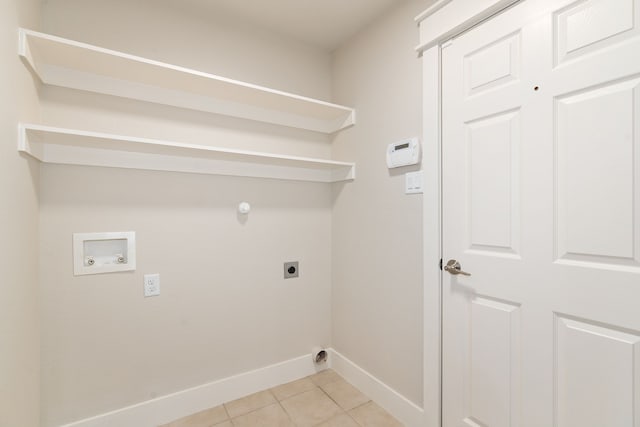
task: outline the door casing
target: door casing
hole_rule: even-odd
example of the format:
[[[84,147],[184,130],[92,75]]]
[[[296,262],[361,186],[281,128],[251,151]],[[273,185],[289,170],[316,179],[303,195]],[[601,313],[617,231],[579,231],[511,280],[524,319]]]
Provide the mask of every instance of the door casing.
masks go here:
[[[420,44],[417,49],[422,58],[423,74],[423,164],[424,182],[423,209],[423,267],[423,305],[424,309],[423,324],[423,393],[424,427],[438,427],[442,426],[441,407],[441,388],[442,384],[441,355],[441,294],[442,278],[440,266],[442,255],[441,200],[441,148],[442,144],[441,131],[442,80],[441,75],[441,48],[453,37],[473,27],[493,15],[515,4],[525,0],[440,0],[416,18],[420,26]]]

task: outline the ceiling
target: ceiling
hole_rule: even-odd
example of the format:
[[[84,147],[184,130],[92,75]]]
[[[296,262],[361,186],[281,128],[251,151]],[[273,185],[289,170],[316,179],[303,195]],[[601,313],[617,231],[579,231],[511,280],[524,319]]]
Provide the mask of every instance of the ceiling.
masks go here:
[[[182,4],[189,3],[216,13],[220,13],[290,38],[328,50],[335,49],[380,15],[394,6],[406,0],[182,0]]]

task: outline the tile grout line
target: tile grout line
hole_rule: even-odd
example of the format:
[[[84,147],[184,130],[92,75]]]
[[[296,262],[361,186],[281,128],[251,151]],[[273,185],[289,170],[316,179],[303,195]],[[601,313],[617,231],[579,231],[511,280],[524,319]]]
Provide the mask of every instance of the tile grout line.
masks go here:
[[[301,394],[313,391],[315,389],[319,389],[323,394],[336,404],[337,407],[341,410],[341,414],[337,415],[326,420],[323,420],[314,426],[318,426],[340,415],[345,414],[352,419],[345,409],[334,400],[322,387],[322,385],[318,384],[311,379],[312,375],[307,377],[314,386],[314,389],[307,390],[292,395],[282,400],[286,400],[295,396],[301,395]],[[280,400],[277,401],[282,407],[285,412],[289,417],[295,426],[297,425],[291,416],[282,405]],[[338,375],[340,379],[338,380],[329,382],[323,385],[329,384],[336,383],[340,381],[345,381],[342,377]],[[355,419],[354,422],[359,425],[359,424]]]
[[[292,423],[296,425],[291,416],[282,405],[280,401],[285,400],[312,390],[306,390],[301,392],[295,393],[281,400],[277,397],[273,391],[273,387],[253,393],[254,394],[265,392],[269,392],[270,395],[274,398],[274,402],[268,404],[236,416],[232,418],[230,415],[226,405],[229,403],[234,402],[235,400],[231,401],[223,403],[222,405],[228,418],[227,420],[231,422],[234,426],[233,420],[240,417],[247,415],[265,408],[275,404],[278,404],[283,410]],[[319,385],[315,384],[312,380],[310,380],[315,388],[321,389]],[[247,396],[236,399],[237,400],[247,397]],[[301,378],[302,379],[311,377],[309,376]]]
[[[222,406],[224,410],[226,415],[227,415],[227,420],[231,422],[233,427],[233,423],[230,415],[227,409],[225,404],[224,403],[220,406]]]
[[[357,408],[371,402],[370,398],[359,390],[358,391],[364,395],[368,399],[368,401],[349,410],[346,409],[335,400],[320,384],[316,386],[332,401],[342,410],[344,414],[355,422],[358,426],[362,425],[354,418],[349,413],[350,410]],[[334,384],[342,381],[351,385],[351,384],[338,374],[337,374],[340,379],[335,381],[329,382],[322,385]],[[317,424],[319,425],[323,423]]]
[[[283,411],[294,426],[295,427],[297,427],[297,425],[291,416],[286,409],[281,403],[282,402],[278,400],[277,403]]]
[[[279,399],[272,391],[272,393],[278,402],[283,401],[311,390],[312,389],[308,390],[304,390],[299,392],[297,392],[282,399]],[[314,387],[319,388],[319,386],[313,382],[310,378],[312,377],[310,376],[306,376],[308,377],[303,377],[297,380],[291,382],[299,381],[304,379],[308,379],[312,383]],[[271,390],[271,391],[279,386],[278,386],[268,389]],[[291,384],[289,383],[284,383],[286,384],[281,384],[280,386],[284,385]]]
[[[340,409],[341,413],[322,421],[315,425],[316,427],[335,418],[345,415],[357,425],[363,427],[363,425],[354,417],[349,412],[374,402],[369,396],[363,393],[356,387],[341,376],[337,372],[333,371],[336,375],[337,379],[327,382],[323,384],[319,384],[311,378],[316,374],[307,376],[294,381],[306,379],[313,385],[313,388],[297,392],[280,399],[275,394],[274,389],[284,384],[259,391],[253,394],[266,392],[275,401],[238,415],[232,419],[227,405],[232,402],[246,398],[247,396],[220,404],[223,408],[226,417],[225,421],[209,426],[212,427],[228,422],[233,426],[237,425],[233,420],[264,409],[275,404],[285,413],[288,419],[294,427],[299,427],[298,425],[282,403],[284,401],[318,389],[321,391],[322,395],[326,397]],[[323,388],[328,386],[343,382],[354,388],[368,400],[350,409],[346,409]]]
[[[334,399],[319,385],[316,386],[342,410],[344,414],[345,414],[351,419],[359,426],[362,426],[356,419],[349,414],[349,411],[353,410],[360,407],[372,402],[370,398],[359,390],[358,391],[365,396],[369,400],[355,407],[348,410],[344,408]],[[343,381],[351,385],[349,382],[340,376],[340,380],[332,381],[323,385],[338,383],[339,381]],[[323,423],[317,424],[319,425]]]
[[[355,407],[346,412],[349,417],[359,426],[364,427],[360,422],[353,417],[349,412],[356,409],[364,406],[374,401],[371,400],[370,398],[370,400]]]
[[[346,412],[346,410],[334,399],[321,387],[323,386],[318,386],[319,389],[332,401],[341,409]],[[336,383],[339,381],[335,381],[331,382],[324,385]]]
[[[275,396],[271,391],[270,389],[266,389],[252,394],[262,393],[266,391],[268,391],[274,399],[275,401],[251,410],[247,412],[240,414],[233,418],[229,416],[229,420],[234,424],[232,420],[255,412],[265,408],[271,406],[276,403],[279,403],[278,399]],[[243,399],[249,396],[245,396],[245,397],[239,399]],[[229,401],[231,402],[226,402],[229,403],[234,401]],[[228,412],[227,410],[227,414],[229,415]],[[226,411],[226,407],[225,405],[225,409]]]
[[[280,400],[278,400],[278,403],[289,418],[295,427],[299,427],[297,423],[296,423],[291,415],[282,404],[282,400],[286,400],[305,393],[313,391],[315,389],[319,389],[323,392],[324,392],[321,388],[320,386],[313,382],[310,378],[310,376],[306,377],[303,378],[309,378],[309,379],[314,386],[314,388],[297,393],[294,394],[284,399]],[[317,425],[321,424],[323,422],[327,421],[329,420],[325,420],[318,424]]]
[[[343,379],[335,381],[326,384],[324,385],[332,384],[336,383],[340,381],[343,381],[353,387],[361,394],[368,399],[367,401],[356,406],[350,409],[346,409],[339,404],[336,400],[331,397],[332,396],[321,387],[323,386],[318,386],[326,395],[344,411],[347,412],[367,404],[367,403],[372,402],[372,399],[367,395],[363,393],[349,382]]]

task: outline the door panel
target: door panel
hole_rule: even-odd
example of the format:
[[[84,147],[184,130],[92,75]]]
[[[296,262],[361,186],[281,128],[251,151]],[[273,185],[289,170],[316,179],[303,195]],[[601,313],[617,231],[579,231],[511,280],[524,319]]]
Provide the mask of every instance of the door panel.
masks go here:
[[[443,274],[443,423],[445,427],[640,427],[640,347],[640,128],[640,0],[526,0],[460,36],[442,48],[443,106],[443,260],[456,259],[471,276]]]
[[[638,112],[640,89],[640,78],[610,82],[556,99],[555,115],[557,170],[557,235],[558,259],[572,259],[626,265],[638,265],[638,236],[635,231],[640,230],[634,200],[638,200],[640,188],[633,177],[638,171],[638,164],[633,155],[640,149],[639,140],[634,124],[638,122]]]
[[[634,21],[637,23],[637,8],[634,8],[634,0],[578,0],[554,13],[555,30],[557,47],[557,63],[572,59],[620,41],[627,38],[636,36],[638,29]]]
[[[517,32],[482,47],[466,56],[464,59],[466,94],[470,96],[478,95],[484,91],[496,88],[518,80],[521,66],[520,59],[520,34]]]
[[[639,408],[638,394],[633,392],[640,386],[640,375],[638,371],[640,359],[640,336],[635,332],[625,331],[609,325],[596,324],[591,321],[556,315],[556,357],[557,375],[555,383],[555,391],[557,410],[557,421],[559,426],[575,427],[590,426],[634,426],[634,408]]]
[[[471,304],[471,329],[469,390],[470,394],[470,419],[466,422],[470,425],[487,425],[499,427],[508,427],[512,425],[512,416],[519,412],[519,370],[521,365],[519,340],[520,336],[519,324],[520,318],[519,305],[476,295]]]
[[[467,153],[468,167],[466,174],[468,178],[467,193],[469,209],[468,228],[470,232],[468,249],[482,251],[488,255],[518,254],[520,222],[519,183],[520,110],[515,110],[480,118],[466,124],[467,143],[465,148]]]

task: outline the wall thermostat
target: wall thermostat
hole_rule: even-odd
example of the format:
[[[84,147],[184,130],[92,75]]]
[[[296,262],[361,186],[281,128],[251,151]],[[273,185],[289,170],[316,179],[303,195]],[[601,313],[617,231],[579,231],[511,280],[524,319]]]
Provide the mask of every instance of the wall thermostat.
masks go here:
[[[394,168],[403,166],[412,165],[420,163],[420,143],[418,138],[410,138],[390,144],[387,149],[386,158],[388,168]]]

